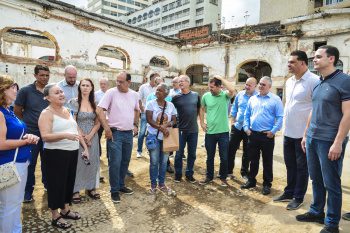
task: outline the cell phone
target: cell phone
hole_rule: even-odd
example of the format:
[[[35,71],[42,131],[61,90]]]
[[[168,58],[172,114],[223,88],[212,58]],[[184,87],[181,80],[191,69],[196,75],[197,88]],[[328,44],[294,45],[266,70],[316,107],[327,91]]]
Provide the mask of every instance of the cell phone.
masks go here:
[[[86,155],[82,152],[81,154],[81,158],[83,159],[85,165],[90,165],[91,164],[90,161]]]

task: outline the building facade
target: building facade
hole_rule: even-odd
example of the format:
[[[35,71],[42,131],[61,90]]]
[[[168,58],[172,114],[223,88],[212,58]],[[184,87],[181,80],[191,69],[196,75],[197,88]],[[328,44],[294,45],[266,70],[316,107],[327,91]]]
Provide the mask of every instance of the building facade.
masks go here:
[[[155,33],[171,37],[176,37],[179,31],[184,29],[210,24],[213,30],[215,31],[217,27],[217,23],[221,12],[221,7],[222,1],[220,0],[156,0],[148,7],[133,13],[127,15],[123,17],[123,22],[127,23],[130,25],[146,29]]]
[[[350,0],[292,0],[294,1],[286,0],[260,0],[260,23],[264,23],[286,19],[295,17],[308,15],[316,13],[321,12],[328,9],[332,9],[349,8],[350,6]]]
[[[120,20],[120,19],[117,18],[120,17],[128,13],[137,11],[142,9],[150,5],[151,4],[151,0],[88,0],[88,10],[91,12],[103,15],[104,16],[109,17]]]

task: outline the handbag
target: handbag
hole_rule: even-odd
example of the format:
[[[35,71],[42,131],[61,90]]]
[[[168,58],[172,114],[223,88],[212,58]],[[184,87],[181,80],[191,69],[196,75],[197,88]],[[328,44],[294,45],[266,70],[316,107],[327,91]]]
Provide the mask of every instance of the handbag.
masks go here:
[[[0,166],[0,190],[10,187],[20,182],[21,181],[20,176],[17,170],[15,163],[17,156],[19,148],[18,146],[15,152],[14,160],[8,163],[1,165]],[[24,128],[23,130],[20,138],[22,138],[24,132]]]
[[[148,134],[146,137],[146,141],[145,143],[148,150],[153,150],[159,147],[159,143],[157,137],[158,139],[159,132],[159,128],[156,135],[152,134]],[[165,101],[160,121],[160,125],[162,125],[164,118],[164,113],[166,106],[166,101]]]
[[[163,152],[169,152],[178,151],[179,149],[179,129],[177,128],[168,128],[169,134],[169,136],[163,138]]]

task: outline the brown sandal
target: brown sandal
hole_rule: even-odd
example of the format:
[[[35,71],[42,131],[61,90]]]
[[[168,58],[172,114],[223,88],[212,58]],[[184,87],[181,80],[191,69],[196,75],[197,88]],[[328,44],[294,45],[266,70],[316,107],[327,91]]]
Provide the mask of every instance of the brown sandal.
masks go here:
[[[65,219],[68,219],[77,220],[81,219],[81,217],[78,212],[74,212],[69,210],[64,214],[61,212],[60,213],[61,217]],[[71,213],[73,215],[68,215]]]
[[[95,200],[101,199],[100,198],[100,194],[95,192],[97,191],[94,189],[90,190],[86,190],[86,194],[91,198]]]
[[[79,194],[79,192],[75,192],[77,193],[73,193],[72,202],[74,204],[80,204],[81,202],[81,196],[79,195],[78,197],[74,197],[75,194]]]
[[[60,216],[58,218],[54,219],[52,219],[51,225],[57,227],[57,228],[66,229],[70,228],[72,225],[70,223],[66,222],[61,222],[58,220],[64,217]]]

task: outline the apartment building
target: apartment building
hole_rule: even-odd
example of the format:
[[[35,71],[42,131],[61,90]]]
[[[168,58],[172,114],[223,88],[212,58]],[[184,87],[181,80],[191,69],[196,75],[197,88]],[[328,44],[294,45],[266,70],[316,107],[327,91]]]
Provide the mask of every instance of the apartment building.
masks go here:
[[[100,14],[104,16],[120,20],[118,17],[122,16],[128,13],[137,11],[142,9],[151,5],[151,0],[88,0],[88,10],[94,13]]]
[[[286,19],[301,16],[308,15],[323,11],[327,9],[350,8],[350,0],[292,0],[294,1],[286,0],[260,0],[260,23],[264,23]]]
[[[188,28],[210,24],[212,25],[212,29],[216,30],[221,8],[222,0],[157,0],[152,2],[153,4],[141,10],[129,14],[123,17],[124,22],[134,26],[143,28],[158,34],[160,34],[171,37],[176,37],[179,31]]]

